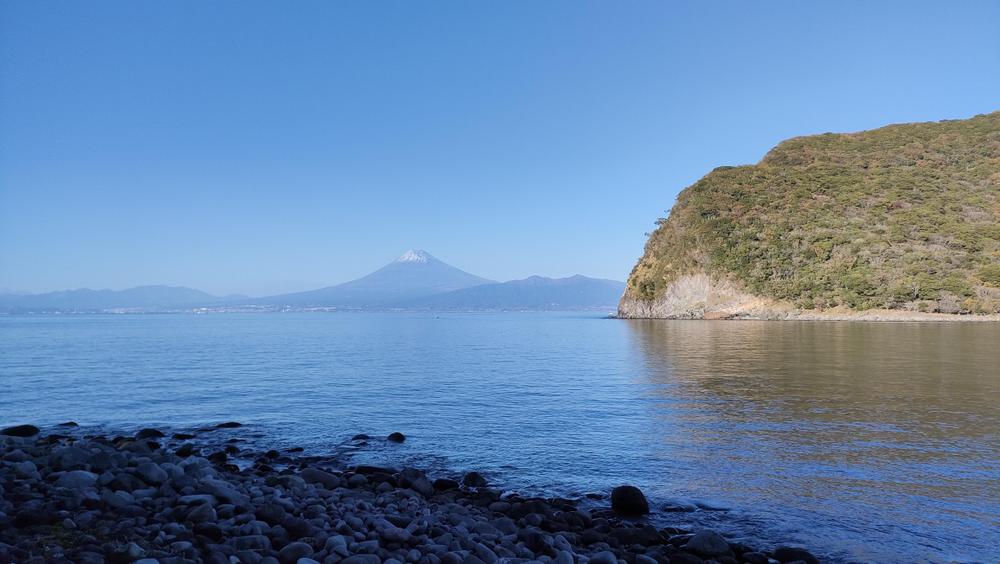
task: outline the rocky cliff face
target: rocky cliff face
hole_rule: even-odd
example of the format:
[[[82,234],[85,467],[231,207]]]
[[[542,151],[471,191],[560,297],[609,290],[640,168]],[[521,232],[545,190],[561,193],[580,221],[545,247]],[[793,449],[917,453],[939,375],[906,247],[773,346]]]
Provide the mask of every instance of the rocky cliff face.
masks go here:
[[[901,312],[955,314],[1000,314],[1000,111],[966,120],[896,125],[859,133],[822,135],[791,139],[780,144],[756,165],[718,168],[682,192],[668,217],[660,219],[630,277],[618,310],[621,317],[646,318],[790,317],[834,312],[845,313],[884,310]]]

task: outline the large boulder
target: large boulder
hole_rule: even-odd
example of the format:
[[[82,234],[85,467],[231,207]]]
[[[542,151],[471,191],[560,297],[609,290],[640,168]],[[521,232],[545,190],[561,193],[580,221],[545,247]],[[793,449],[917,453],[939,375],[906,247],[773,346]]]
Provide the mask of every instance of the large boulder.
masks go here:
[[[28,424],[23,425],[19,425],[5,428],[0,431],[0,435],[19,437],[31,437],[39,434],[40,431],[38,427]]]
[[[465,474],[462,480],[462,485],[469,487],[484,487],[488,485],[487,480],[478,472],[473,471]]]
[[[95,455],[88,450],[71,444],[70,446],[58,447],[53,450],[49,457],[50,465],[57,470],[68,470],[83,469],[94,461]]]
[[[713,531],[707,530],[696,532],[684,546],[685,550],[706,558],[712,558],[729,555],[731,551],[729,544],[722,536]]]
[[[157,429],[153,428],[144,428],[137,432],[134,439],[140,440],[144,440],[162,438],[166,435],[161,431]]]
[[[783,546],[776,549],[773,554],[774,559],[784,563],[801,561],[807,564],[819,564],[819,560],[805,549],[795,547]]]
[[[611,496],[611,500],[612,510],[619,515],[628,516],[641,516],[649,513],[649,505],[644,495],[640,489],[634,486],[628,485],[623,485],[613,489]]]
[[[404,468],[397,476],[397,480],[400,486],[412,489],[417,492],[426,497],[433,495],[435,490],[432,484],[422,471],[412,468]]]
[[[306,468],[301,471],[300,476],[306,483],[318,484],[322,486],[326,489],[332,490],[344,485],[344,481],[341,477],[317,468]]]

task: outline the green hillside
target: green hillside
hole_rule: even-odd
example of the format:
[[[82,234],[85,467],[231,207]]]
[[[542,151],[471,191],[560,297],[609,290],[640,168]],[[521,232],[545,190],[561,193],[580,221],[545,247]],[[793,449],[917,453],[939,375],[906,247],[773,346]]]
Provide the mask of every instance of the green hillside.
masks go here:
[[[966,120],[896,125],[853,134],[827,134],[789,139],[772,150],[756,165],[717,168],[681,193],[668,217],[660,219],[628,281],[625,300],[653,303],[680,277],[698,272],[733,283],[750,294],[791,304],[802,309],[850,308],[856,311],[877,308],[954,313],[1000,313],[1000,111]]]

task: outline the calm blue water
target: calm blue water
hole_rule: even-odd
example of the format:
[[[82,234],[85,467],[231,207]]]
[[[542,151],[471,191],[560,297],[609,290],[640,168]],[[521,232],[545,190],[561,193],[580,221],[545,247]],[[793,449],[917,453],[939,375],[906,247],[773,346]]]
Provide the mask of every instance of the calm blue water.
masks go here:
[[[983,324],[895,324],[621,321],[585,314],[260,314],[0,317],[0,425],[28,422],[51,425],[69,419],[105,430],[131,430],[145,425],[185,428],[232,419],[250,424],[235,432],[268,446],[303,446],[315,454],[329,452],[355,433],[406,433],[405,445],[374,447],[359,457],[381,463],[413,462],[443,470],[481,469],[499,483],[528,492],[579,495],[630,482],[643,488],[656,505],[696,502],[722,510],[663,513],[656,518],[661,525],[710,526],[757,545],[796,541],[836,559],[867,561],[999,561],[1000,531],[1000,326]]]

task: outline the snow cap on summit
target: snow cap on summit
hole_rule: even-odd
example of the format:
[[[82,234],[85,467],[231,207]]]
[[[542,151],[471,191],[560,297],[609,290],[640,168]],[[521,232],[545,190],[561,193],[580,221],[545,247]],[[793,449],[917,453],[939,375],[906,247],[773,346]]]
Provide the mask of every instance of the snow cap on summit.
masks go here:
[[[397,262],[414,262],[425,263],[432,259],[431,255],[425,251],[417,249],[412,249],[407,251],[397,259]]]

